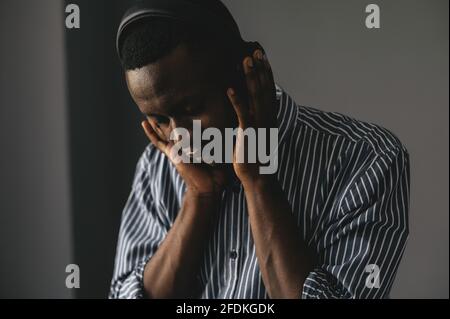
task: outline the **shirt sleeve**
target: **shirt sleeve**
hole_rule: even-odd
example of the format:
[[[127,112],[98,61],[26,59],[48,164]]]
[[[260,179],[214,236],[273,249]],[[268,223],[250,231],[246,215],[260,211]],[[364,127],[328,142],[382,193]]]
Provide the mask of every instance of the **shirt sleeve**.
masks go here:
[[[149,164],[145,151],[137,165],[131,192],[123,210],[116,253],[114,271],[109,294],[109,298],[114,299],[144,299],[143,275],[145,266],[148,261],[156,251],[165,236],[166,231],[156,214],[154,202],[150,190],[151,176]]]
[[[337,197],[336,204],[337,208],[332,215],[321,223],[321,230],[317,232],[316,244],[319,261],[316,268],[309,274],[305,281],[302,292],[302,298],[309,299],[336,298],[369,299],[376,298],[387,298],[396,274],[399,263],[404,251],[409,233],[408,222],[409,198],[409,155],[402,146],[397,149],[383,152],[362,165],[351,179],[343,188],[342,195]]]

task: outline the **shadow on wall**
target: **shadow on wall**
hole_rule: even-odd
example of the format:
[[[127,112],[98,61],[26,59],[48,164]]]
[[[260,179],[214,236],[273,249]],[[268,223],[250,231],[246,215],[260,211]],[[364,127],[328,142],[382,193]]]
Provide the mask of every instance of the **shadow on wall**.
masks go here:
[[[80,7],[80,29],[66,29],[69,118],[72,200],[74,247],[74,263],[79,265],[81,282],[75,294],[79,298],[105,298],[108,293],[111,279],[121,212],[129,193],[135,166],[139,157],[147,143],[140,126],[140,113],[129,96],[115,49],[115,36],[119,21],[124,11],[133,1],[91,1],[66,1],[66,5],[74,3]]]

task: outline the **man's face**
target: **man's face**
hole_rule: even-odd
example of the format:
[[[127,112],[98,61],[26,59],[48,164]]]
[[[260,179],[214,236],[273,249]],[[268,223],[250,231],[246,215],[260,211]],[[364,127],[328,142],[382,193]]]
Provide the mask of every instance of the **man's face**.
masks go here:
[[[129,90],[133,99],[162,140],[169,141],[171,132],[177,128],[185,128],[192,134],[193,120],[201,120],[202,130],[211,127],[219,128],[223,133],[225,127],[233,128],[237,127],[237,118],[233,108],[228,99],[226,92],[230,84],[227,80],[222,67],[223,63],[220,57],[197,53],[182,44],[173,50],[170,54],[156,62],[135,70],[127,71],[126,78]]]

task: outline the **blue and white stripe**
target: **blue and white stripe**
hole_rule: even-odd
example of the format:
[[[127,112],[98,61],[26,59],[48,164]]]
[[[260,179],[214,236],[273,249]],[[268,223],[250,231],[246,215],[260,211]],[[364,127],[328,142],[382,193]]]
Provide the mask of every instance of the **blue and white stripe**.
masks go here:
[[[336,113],[329,113],[297,105],[285,91],[278,87],[278,119],[280,134],[278,179],[288,199],[299,230],[298,239],[305,242],[317,253],[318,261],[302,287],[299,286],[299,298],[388,298],[408,237],[409,181],[409,156],[407,151],[392,133],[376,125],[364,123]],[[124,209],[120,229],[115,266],[109,298],[143,298],[143,267],[156,251],[173,224],[181,205],[186,186],[175,169],[159,151],[149,144],[138,163],[131,193]],[[224,189],[220,206],[220,214],[206,250],[198,278],[203,288],[200,298],[269,298],[260,273],[250,227],[242,184]],[[380,269],[379,288],[365,284],[369,274],[365,268],[374,264]]]

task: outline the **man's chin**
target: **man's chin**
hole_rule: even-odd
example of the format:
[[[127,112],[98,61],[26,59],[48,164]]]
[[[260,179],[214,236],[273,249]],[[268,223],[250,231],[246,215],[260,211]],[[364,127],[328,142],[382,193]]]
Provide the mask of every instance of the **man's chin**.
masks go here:
[[[226,163],[221,163],[211,162],[207,163],[209,162],[202,162],[206,165],[212,168],[217,169],[226,169],[230,167],[230,164]]]
[[[202,164],[214,169],[221,169],[225,170],[229,169],[231,164],[227,163],[216,162],[211,160],[199,159],[197,159],[196,163]],[[191,157],[191,159],[194,163],[194,158]]]

